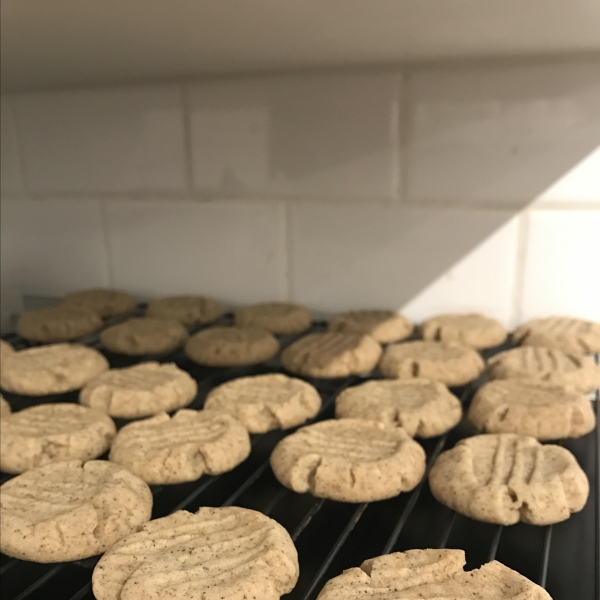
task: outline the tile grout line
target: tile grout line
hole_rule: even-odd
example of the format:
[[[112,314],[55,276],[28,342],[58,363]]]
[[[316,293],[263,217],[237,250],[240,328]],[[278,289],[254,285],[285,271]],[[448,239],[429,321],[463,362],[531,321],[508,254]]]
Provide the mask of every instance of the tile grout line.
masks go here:
[[[191,114],[188,83],[181,84],[181,100],[183,127],[183,135],[185,170],[186,185],[188,194],[193,195],[194,191],[193,164],[193,149],[191,127]],[[203,199],[199,197],[194,199],[199,200]]]
[[[284,216],[283,231],[284,242],[283,246],[284,252],[285,269],[284,284],[284,297],[286,301],[291,301],[292,283],[292,270],[293,266],[292,257],[292,238],[291,215],[291,208],[288,201],[283,203]]]
[[[398,132],[399,140],[399,145],[398,149],[399,155],[398,169],[399,169],[398,195],[400,203],[406,205],[408,202],[408,183],[410,163],[408,150],[411,132],[411,115],[412,109],[409,98],[410,98],[409,90],[411,83],[411,77],[410,72],[406,70],[402,70],[399,75],[400,79],[399,100],[399,128]]]
[[[26,165],[25,154],[21,138],[21,134],[16,114],[15,103],[15,94],[9,94],[6,98],[9,114],[14,128],[16,145],[16,155],[18,162],[20,177],[25,196],[29,198],[30,197],[28,172]]]
[[[394,93],[394,99],[390,119],[391,143],[391,161],[392,165],[391,188],[392,201],[396,203],[401,200],[401,189],[403,176],[402,165],[403,156],[402,151],[402,111],[403,101],[402,97],[403,83],[403,75],[401,71],[396,74],[393,81]]]
[[[518,215],[517,250],[515,260],[515,270],[512,293],[512,321],[515,326],[521,323],[522,315],[522,306],[524,290],[525,276],[525,269],[526,265],[529,233],[529,215],[526,211]]]

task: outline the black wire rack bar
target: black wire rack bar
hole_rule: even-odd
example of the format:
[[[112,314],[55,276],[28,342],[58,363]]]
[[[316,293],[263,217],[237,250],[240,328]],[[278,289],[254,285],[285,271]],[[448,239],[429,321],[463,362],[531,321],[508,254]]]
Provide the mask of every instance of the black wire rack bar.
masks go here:
[[[590,479],[590,499],[584,511],[555,526],[537,527],[522,524],[506,527],[472,521],[437,503],[431,494],[427,482],[427,474],[437,456],[462,438],[476,433],[464,419],[455,429],[437,439],[420,441],[428,454],[426,475],[413,491],[385,501],[352,505],[297,494],[281,486],[270,469],[269,456],[276,443],[288,433],[278,431],[252,436],[252,452],[248,459],[231,472],[216,476],[206,476],[195,482],[170,486],[153,486],[154,505],[153,518],[158,518],[179,510],[195,511],[201,506],[241,506],[261,511],[280,522],[290,533],[299,553],[300,577],[296,588],[285,598],[291,600],[315,600],[325,582],[345,569],[359,565],[366,559],[381,554],[413,548],[463,548],[467,555],[467,568],[475,568],[490,560],[497,559],[547,588],[555,600],[600,600],[600,468],[598,457],[600,450],[600,429],[582,439],[563,443],[576,455]],[[98,558],[53,565],[38,565],[0,555],[0,597],[4,600],[93,600],[91,573]],[[198,381],[199,394],[190,407],[201,410],[207,393],[221,383],[240,376],[282,371],[276,359],[265,365],[234,369],[207,368],[192,364],[180,350],[167,356],[142,358],[176,363]],[[321,411],[313,421],[334,417],[334,399],[346,387],[360,383],[367,378],[353,377],[339,380],[308,380],[319,389],[323,401]],[[473,395],[484,378],[460,390],[455,390],[466,410]],[[34,399],[5,394],[16,411],[39,402]],[[106,353],[112,367],[126,366],[142,361]],[[31,345],[14,335],[8,339],[17,349]],[[67,394],[44,401],[77,401],[77,394]],[[97,335],[87,337],[84,343],[101,349]],[[282,348],[294,340],[292,335],[280,339]],[[594,403],[597,416],[600,404],[600,393],[596,393]],[[231,324],[231,315],[225,315],[218,324]],[[505,347],[483,353],[485,358]],[[323,330],[323,324],[315,324],[313,331]],[[10,475],[2,474],[0,481],[8,480]]]

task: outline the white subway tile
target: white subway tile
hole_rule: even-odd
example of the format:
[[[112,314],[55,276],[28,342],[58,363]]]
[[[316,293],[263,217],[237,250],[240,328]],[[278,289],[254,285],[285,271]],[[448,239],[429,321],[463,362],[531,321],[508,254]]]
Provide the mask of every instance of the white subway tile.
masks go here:
[[[100,207],[97,201],[67,200],[51,200],[35,201],[22,199],[14,200],[3,199],[0,204],[1,226],[2,284],[18,289],[23,293],[58,295],[80,288],[103,286],[109,285],[107,260]]]
[[[529,231],[525,262],[524,283],[521,312],[521,320],[557,314],[563,314],[600,321],[600,210],[576,211],[548,210],[534,210],[529,213]]]
[[[146,201],[123,201],[108,202],[107,213],[110,252],[115,285],[144,297],[192,293],[207,294],[225,302],[238,303],[284,299],[286,294],[285,270],[284,207],[276,203],[232,202],[206,203]]]
[[[16,114],[30,191],[41,192],[84,192],[88,193],[107,192],[181,191],[186,188],[182,100],[181,86],[167,85],[23,94],[15,98]]]
[[[400,75],[376,72],[368,74],[334,74],[267,77],[198,83],[190,87],[191,132],[194,186],[197,190],[293,196],[360,198],[391,197],[397,184],[399,159],[396,151],[398,131],[397,121]]]
[[[0,99],[0,188],[2,195],[15,194],[22,194],[24,190],[21,167],[19,161],[17,137],[13,114],[10,106],[11,99],[3,95]]]
[[[508,321],[512,304],[514,259],[516,244],[516,228],[514,222],[504,225],[513,215],[504,211],[450,210],[357,205],[342,207],[307,204],[292,208],[292,295],[295,300],[306,303],[321,311],[330,312],[354,308],[387,307],[398,309],[408,306],[411,316],[419,320],[431,314],[447,310],[479,310]],[[426,288],[433,283],[433,293]]]
[[[478,203],[506,201],[528,203],[541,196],[600,146],[600,64],[597,60],[532,66],[463,68],[417,72],[411,80],[409,91],[412,121],[410,125],[408,191],[410,200],[448,200]],[[569,187],[570,200],[585,200],[592,193],[586,185]]]

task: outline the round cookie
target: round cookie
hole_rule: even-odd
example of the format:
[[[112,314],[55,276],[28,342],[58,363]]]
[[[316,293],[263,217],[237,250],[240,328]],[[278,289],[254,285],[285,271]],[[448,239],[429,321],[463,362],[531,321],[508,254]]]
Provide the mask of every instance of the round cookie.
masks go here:
[[[205,409],[216,410],[231,414],[244,424],[250,433],[263,433],[275,429],[288,429],[302,424],[317,414],[321,407],[321,397],[315,388],[307,382],[281,374],[267,374],[235,379],[218,386],[209,393],[204,405]]]
[[[79,461],[67,461],[51,464],[28,471],[9,480],[0,487],[0,550],[8,556],[41,563],[67,562],[86,558],[103,553],[121,538],[137,530],[151,517],[152,495],[146,483],[126,470],[108,461],[90,461],[84,464]]]
[[[310,377],[325,378],[333,378],[346,377],[350,375],[367,373],[375,368],[382,352],[381,346],[370,337],[365,335],[329,332],[310,334],[293,343],[282,352],[281,363],[284,368],[290,372]]]
[[[248,457],[251,449],[250,438],[247,430],[241,423],[229,415],[217,413],[213,411],[200,411],[181,409],[172,418],[164,412],[149,419],[128,424],[120,430],[111,447],[110,460],[124,467],[150,484],[173,484],[197,480],[204,474],[216,475],[233,469]]]
[[[521,521],[535,525],[547,525],[566,520],[572,513],[580,511],[585,505],[589,492],[589,484],[586,476],[573,455],[565,448],[555,445],[543,445],[533,437],[505,433],[479,435],[461,440],[451,449],[442,453],[435,462],[430,472],[429,481],[431,492],[438,501],[459,513],[477,520],[505,525],[510,525]]]
[[[65,305],[59,305],[54,307],[38,310],[26,311],[19,318],[16,325],[16,332],[23,338],[33,342],[50,343],[70,341],[95,332],[102,326],[102,318],[97,312],[84,308]]]
[[[0,418],[6,418],[10,416],[12,412],[9,404],[6,399],[4,399],[0,394]]]
[[[410,491],[419,483],[425,471],[425,451],[402,428],[375,422],[358,419],[326,420],[304,427],[280,441],[273,451],[270,461],[274,473],[280,483],[298,493],[309,492],[315,496],[345,502],[369,502],[394,497],[404,491]]]
[[[311,324],[311,314],[308,308],[297,304],[282,302],[273,302],[251,305],[238,309],[235,314],[235,325],[242,327],[256,327],[261,328],[275,334],[298,334],[308,329]]]
[[[596,365],[591,358],[579,355],[567,354],[560,351],[541,347],[526,346],[499,353],[487,360],[487,369],[490,379],[517,379],[540,383],[548,383],[568,387],[580,392],[589,393],[600,388],[600,366]]]
[[[97,600],[148,600],[152,599],[187,600],[194,598],[206,600],[231,599],[276,600],[293,589],[299,576],[297,552],[288,533],[279,523],[256,511],[237,507],[208,508],[202,506],[195,515],[187,511],[178,511],[166,517],[153,520],[143,526],[142,530],[121,540],[106,552],[95,567],[92,577],[93,594]]]
[[[427,438],[441,435],[456,425],[461,420],[462,410],[460,401],[441,383],[423,379],[411,380],[372,380],[344,390],[336,399],[336,418],[358,418],[402,426],[409,435]]]
[[[112,352],[134,356],[168,353],[180,348],[188,338],[188,330],[178,321],[145,317],[143,318],[134,318],[108,328],[101,332],[100,339],[104,347]]]
[[[99,375],[108,370],[109,366],[108,362],[102,354],[92,348],[77,344],[57,344],[48,346],[36,347],[22,350],[9,356],[3,361],[0,373],[0,385],[4,390],[18,394],[38,396],[50,394],[58,394],[79,389]]]
[[[260,328],[222,327],[215,327],[200,331],[189,339],[185,347],[185,354],[193,361],[202,365],[217,367],[229,367],[242,366],[266,362],[275,356],[279,350],[279,344],[276,338],[268,332]]]
[[[595,353],[600,353],[600,323],[593,322],[580,319],[565,317],[550,317],[542,319],[534,319],[518,327],[512,334],[512,339],[515,344],[527,346],[539,346],[562,351],[566,353],[585,355]]]
[[[66,295],[63,300],[63,305],[93,310],[103,317],[128,313],[134,310],[137,305],[135,298],[129,294],[121,291],[106,289],[91,289],[72,292]]]
[[[214,300],[200,296],[180,296],[163,298],[149,302],[146,313],[147,317],[152,317],[164,319],[172,319],[178,321],[187,326],[210,323],[218,319],[224,312],[222,306]]]
[[[93,380],[81,391],[79,399],[81,404],[106,413],[115,418],[138,418],[175,410],[190,404],[197,394],[197,384],[188,373],[180,369],[173,363],[160,364],[156,362],[147,362],[120,369],[112,369]]]
[[[560,386],[516,380],[494,380],[480,388],[471,402],[468,414],[469,421],[480,431],[488,433],[514,433],[531,436],[541,440],[549,440],[581,437],[594,429],[596,422],[594,411],[589,400],[585,395],[569,391]]]
[[[0,361],[1,363],[4,359],[4,358],[14,353],[15,351],[11,344],[7,342],[4,340],[0,340]]]
[[[0,468],[3,472],[15,474],[56,462],[72,460],[80,460],[84,462],[102,455],[110,446],[113,438],[116,434],[115,424],[106,414],[72,403],[58,403],[34,406],[15,413],[10,419],[4,420],[0,423]]]
[[[489,562],[477,569],[465,571],[465,554],[463,550],[441,549],[416,550],[389,554],[364,561],[360,567],[345,570],[342,574],[328,581],[316,600],[364,600],[368,598],[387,600],[427,598],[446,599],[513,600],[553,600],[545,590],[517,572],[496,561]]]
[[[413,324],[403,316],[392,310],[358,310],[341,313],[333,317],[329,323],[328,331],[336,332],[369,335],[379,343],[384,344],[399,341],[409,336],[413,330]]]
[[[379,365],[379,370],[385,377],[401,379],[424,378],[440,382],[450,386],[458,386],[463,385],[477,378],[484,371],[484,362],[478,353],[474,350],[465,346],[455,343],[428,341],[413,341],[389,346],[384,353]]]
[[[478,314],[462,314],[458,315],[446,314],[434,317],[426,321],[421,327],[420,333],[423,340],[450,342],[456,342],[477,349],[482,349],[497,346],[503,343],[507,337],[506,329],[497,320]]]

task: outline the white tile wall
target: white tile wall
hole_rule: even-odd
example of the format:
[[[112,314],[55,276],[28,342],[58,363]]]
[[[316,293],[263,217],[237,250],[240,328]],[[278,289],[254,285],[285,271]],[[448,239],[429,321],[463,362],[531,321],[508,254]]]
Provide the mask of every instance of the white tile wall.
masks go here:
[[[259,77],[165,85],[38,93],[2,98],[1,164],[2,218],[2,284],[33,294],[60,294],[79,287],[110,285],[129,289],[142,298],[177,293],[208,293],[229,304],[288,298],[305,302],[321,313],[363,306],[389,306],[404,310],[415,321],[441,311],[483,311],[510,325],[535,315],[559,312],[600,319],[600,60],[584,59],[509,66],[454,66]]]
[[[475,203],[520,201],[525,204],[538,197],[600,146],[600,60],[500,68],[477,68],[434,70],[413,74],[409,91],[411,116],[409,153],[408,191],[411,201],[428,200],[461,200]],[[592,192],[572,187],[568,192],[586,197]]]
[[[24,189],[21,169],[19,161],[17,134],[9,97],[2,97],[0,101],[0,189],[2,194],[17,194],[22,193]]]
[[[286,293],[285,266],[284,214],[282,207],[275,203],[231,202],[196,204],[188,202],[132,201],[111,201],[107,208],[108,237],[114,286],[129,290],[142,297],[188,293],[209,294],[227,303],[238,303],[284,298]]]
[[[535,210],[528,215],[529,233],[525,258],[524,285],[520,318],[527,319],[540,315],[569,314],[600,321],[600,210],[577,211],[547,210]]]
[[[19,289],[22,293],[57,295],[82,287],[107,286],[109,278],[100,204],[94,201],[68,200],[52,200],[34,201],[22,199],[15,200],[3,199],[0,205],[1,283]]]
[[[191,87],[189,96],[194,186],[199,190],[292,196],[360,198],[389,198],[394,194],[398,176],[397,130],[400,74],[367,73],[263,78],[201,83]]]
[[[162,192],[185,190],[185,165],[181,86],[173,85],[25,94],[15,98],[16,114],[30,191],[51,193],[72,192],[94,193],[101,192]]]

